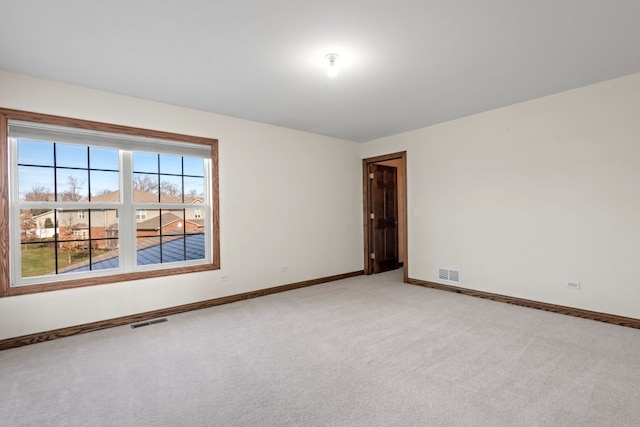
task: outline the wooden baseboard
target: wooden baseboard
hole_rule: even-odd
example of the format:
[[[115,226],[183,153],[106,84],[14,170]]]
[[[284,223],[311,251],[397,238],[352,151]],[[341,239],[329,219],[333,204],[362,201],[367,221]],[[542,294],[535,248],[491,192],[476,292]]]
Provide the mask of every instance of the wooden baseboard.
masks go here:
[[[70,327],[1,340],[0,341],[0,350],[18,347],[99,330],[141,322],[186,312],[244,300],[315,285],[363,275],[363,270],[284,285],[213,299],[127,316]]]
[[[406,282],[415,285],[467,295],[515,305],[538,309],[556,313],[598,321],[633,328],[640,329],[640,319],[626,317],[592,311],[558,305],[541,302],[496,294],[432,282],[409,278]]]

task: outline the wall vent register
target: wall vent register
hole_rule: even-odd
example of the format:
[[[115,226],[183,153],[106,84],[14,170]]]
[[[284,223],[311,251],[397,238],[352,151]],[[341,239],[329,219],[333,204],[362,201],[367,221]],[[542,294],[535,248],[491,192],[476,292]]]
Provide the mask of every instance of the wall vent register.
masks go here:
[[[439,268],[438,273],[438,278],[441,280],[445,280],[451,282],[460,283],[460,271],[458,270],[447,269],[443,268]]]

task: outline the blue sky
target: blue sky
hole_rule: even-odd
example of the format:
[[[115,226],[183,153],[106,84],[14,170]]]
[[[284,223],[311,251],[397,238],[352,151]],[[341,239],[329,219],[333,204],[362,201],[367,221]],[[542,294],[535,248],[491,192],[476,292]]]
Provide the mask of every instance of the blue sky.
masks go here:
[[[73,177],[77,182],[84,183],[79,194],[86,199],[88,195],[88,183],[91,182],[91,191],[93,195],[108,191],[117,191],[119,186],[119,157],[117,149],[90,147],[88,157],[86,146],[56,143],[54,152],[54,143],[24,139],[18,139],[18,163],[31,166],[19,166],[19,197],[23,200],[25,195],[35,187],[43,187],[52,193],[54,189],[54,153],[59,194],[69,190],[69,177]],[[158,155],[153,153],[133,152],[133,169],[136,174],[149,176],[156,181],[159,173],[161,181],[171,183],[179,188],[182,186],[182,177],[173,175],[181,175],[183,162],[185,172],[184,183],[186,195],[193,189],[198,194],[204,194],[204,164],[203,159],[170,155]],[[85,170],[73,169],[80,168]]]

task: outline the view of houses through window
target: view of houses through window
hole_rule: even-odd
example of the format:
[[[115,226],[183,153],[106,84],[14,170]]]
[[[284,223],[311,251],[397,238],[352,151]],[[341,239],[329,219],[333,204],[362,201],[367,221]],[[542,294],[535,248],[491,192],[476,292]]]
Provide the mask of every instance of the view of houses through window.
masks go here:
[[[134,271],[141,266],[207,260],[206,242],[208,230],[206,218],[208,203],[207,158],[157,152],[128,150],[118,147],[100,146],[11,136],[9,141],[13,144],[17,185],[13,187],[13,212],[19,223],[19,256],[14,257],[15,264],[19,264],[19,282],[28,284],[30,278],[53,277],[70,273],[116,271]]]

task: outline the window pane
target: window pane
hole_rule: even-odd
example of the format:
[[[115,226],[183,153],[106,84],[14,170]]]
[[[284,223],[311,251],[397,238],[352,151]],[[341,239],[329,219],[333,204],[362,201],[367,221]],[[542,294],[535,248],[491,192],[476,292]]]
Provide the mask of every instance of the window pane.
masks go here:
[[[55,144],[56,160],[56,167],[67,167],[88,169],[88,154],[86,146],[70,145],[59,143]]]
[[[44,229],[39,226],[44,224],[44,219],[38,220],[37,215],[34,215],[34,211],[30,209],[20,209],[20,239],[22,243],[33,242],[37,242],[42,240],[46,234]],[[49,223],[50,238],[52,238],[54,233],[53,223],[50,218]]]
[[[110,149],[97,147],[90,147],[90,169],[103,169],[115,171],[119,171],[119,154],[118,150],[114,149]]]
[[[170,236],[162,236],[161,255],[162,263],[176,262],[185,260],[185,242],[184,237]]]
[[[185,196],[185,202],[192,203],[196,198],[201,201],[204,200],[205,192],[205,185],[204,178],[186,177],[184,178]]]
[[[89,237],[88,220],[89,222],[87,211],[83,210],[56,210],[56,217],[59,228],[58,240],[63,241],[82,239],[88,239]]]
[[[182,178],[178,176],[161,175],[160,191],[160,202],[166,202],[181,203],[183,202],[182,195]]]
[[[52,210],[42,209],[20,209],[20,229],[21,241],[22,243],[31,242],[39,242],[53,240],[58,231],[54,226],[54,215]]]
[[[116,238],[118,237],[118,227],[117,210],[113,209],[108,210],[90,210],[91,230],[91,239]]]
[[[134,202],[145,203],[159,202],[158,191],[159,186],[158,181],[158,175],[135,173],[133,178]]]
[[[21,276],[25,278],[46,275],[55,273],[55,242],[49,242],[47,243],[42,242],[38,243],[31,243],[21,244]]]
[[[118,239],[104,239],[100,240],[92,240],[91,245],[92,249],[91,254],[91,270],[98,270],[118,268],[119,264]]]
[[[92,201],[108,201],[106,200],[95,199],[95,196],[117,193],[119,189],[119,172],[94,171],[90,171],[90,179],[91,177],[90,186],[91,186],[90,191],[92,195]],[[119,193],[117,196],[114,201],[119,201]]]
[[[58,253],[58,273],[68,272],[83,266],[88,265],[89,251],[89,232],[87,212],[80,210],[56,210],[56,216],[59,226],[58,241],[57,245]]]
[[[137,224],[137,265],[145,265],[182,261],[187,260],[185,234],[185,226],[197,232],[197,224],[184,221],[185,210],[148,210],[148,220]],[[203,247],[199,249],[197,242],[191,245],[191,259],[199,259],[204,258]]]
[[[158,236],[160,235],[160,210],[137,210],[136,213],[136,233],[137,237],[141,237]]]
[[[185,237],[186,243],[186,259],[190,260],[205,259],[205,234],[201,233],[190,235]]]
[[[49,142],[34,141],[23,139],[18,139],[18,164],[42,165],[45,166],[54,166],[53,157],[53,143]]]
[[[88,199],[87,183],[88,177],[88,171],[84,170],[62,169],[56,169],[57,185],[57,201],[79,201]]]
[[[162,235],[181,235],[185,233],[184,210],[162,210],[162,214],[160,219],[162,230]]]
[[[160,155],[160,174],[171,174],[182,175],[182,157],[178,156],[168,155]]]
[[[137,209],[135,213],[135,217],[136,221],[143,221],[147,219],[147,210],[143,209]]]
[[[143,265],[158,264],[161,262],[160,253],[160,237],[139,237],[137,240],[137,265]]]
[[[88,241],[67,241],[58,243],[58,267],[58,274],[82,271],[86,268],[88,270],[89,260],[89,242]]]
[[[184,175],[187,175],[203,177],[204,175],[204,162],[202,158],[183,157],[184,171]]]
[[[23,201],[54,201],[54,196],[53,190],[54,186],[54,169],[46,167],[37,167],[19,166],[18,171],[18,187],[19,199]]]
[[[158,156],[157,154],[141,152],[133,152],[133,172],[152,173],[158,173]]]

